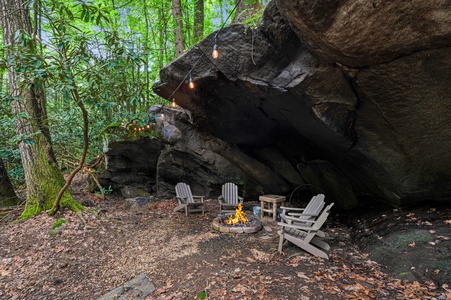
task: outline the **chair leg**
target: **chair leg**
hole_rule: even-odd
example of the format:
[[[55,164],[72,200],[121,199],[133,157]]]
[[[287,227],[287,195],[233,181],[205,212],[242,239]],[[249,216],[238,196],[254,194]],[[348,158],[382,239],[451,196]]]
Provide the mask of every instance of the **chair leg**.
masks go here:
[[[311,254],[315,256],[320,257],[327,259],[328,259],[328,255],[323,251],[312,245],[292,236],[288,235],[285,238],[302,249]]]
[[[318,247],[323,249],[326,250],[330,250],[330,246],[327,243],[320,239],[316,237],[314,237],[311,241],[311,243]]]
[[[284,239],[284,235],[283,230],[281,230],[277,233],[280,235],[279,242],[278,251],[281,252],[282,252],[282,250]]]

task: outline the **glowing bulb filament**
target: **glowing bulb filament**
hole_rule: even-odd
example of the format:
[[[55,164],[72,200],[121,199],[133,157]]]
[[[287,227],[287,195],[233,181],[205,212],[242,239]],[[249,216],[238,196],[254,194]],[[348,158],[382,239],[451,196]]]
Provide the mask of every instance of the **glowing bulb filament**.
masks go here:
[[[191,74],[190,73],[189,84],[189,88],[193,89],[195,86],[193,81],[192,80]]]
[[[214,44],[212,55],[212,56],[214,59],[218,58],[219,54],[218,49],[217,51],[217,46],[218,45]]]

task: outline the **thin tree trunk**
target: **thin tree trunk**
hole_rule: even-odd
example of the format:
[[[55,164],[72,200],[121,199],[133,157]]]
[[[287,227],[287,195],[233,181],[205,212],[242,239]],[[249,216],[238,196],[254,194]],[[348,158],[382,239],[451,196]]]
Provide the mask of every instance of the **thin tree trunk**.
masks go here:
[[[197,0],[195,4],[194,11],[194,26],[193,33],[194,41],[195,43],[199,42],[202,38],[204,33],[204,0]]]
[[[144,48],[145,58],[146,78],[145,86],[146,90],[145,92],[146,98],[146,102],[147,104],[150,98],[150,80],[149,59],[149,29],[150,25],[149,20],[149,14],[147,4],[147,0],[143,0],[144,7],[145,25],[146,23],[145,38],[143,48]]]
[[[84,141],[82,153],[77,166],[72,172],[69,176],[64,186],[60,190],[53,204],[53,206],[49,213],[50,215],[54,215],[60,207],[60,203],[63,196],[72,182],[76,174],[83,168],[87,154],[89,145],[89,140],[88,133],[89,127],[88,114],[86,109],[84,105],[79,96],[78,92],[75,88],[72,92],[72,96],[81,110],[83,118],[83,141]]]
[[[183,24],[182,15],[181,4],[181,0],[172,0],[172,7],[174,22],[175,23],[174,32],[175,39],[176,55],[178,56],[183,53],[183,52],[185,48],[184,41]]]
[[[12,109],[16,117],[15,125],[17,134],[26,138],[19,143],[19,148],[22,160],[27,188],[26,206],[21,218],[28,218],[45,210],[50,209],[61,188],[65,182],[56,160],[51,144],[46,108],[46,101],[43,86],[30,83],[26,84],[21,83],[20,79],[13,66],[8,66],[10,92],[13,98]],[[7,49],[7,55],[11,55],[13,51],[25,55],[29,48],[14,49],[15,45],[14,36],[17,31],[22,30],[32,36],[32,28],[27,0],[0,0],[2,30],[5,47],[13,47]],[[67,190],[61,203],[76,211],[83,207],[73,199],[71,195]]]

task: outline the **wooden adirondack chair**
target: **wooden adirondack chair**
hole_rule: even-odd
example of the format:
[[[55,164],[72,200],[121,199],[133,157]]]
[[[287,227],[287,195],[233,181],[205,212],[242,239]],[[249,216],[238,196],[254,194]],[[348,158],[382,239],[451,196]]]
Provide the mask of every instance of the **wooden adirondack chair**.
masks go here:
[[[177,211],[185,208],[185,214],[188,215],[188,212],[202,212],[204,215],[204,196],[193,196],[191,191],[190,186],[185,183],[180,182],[175,186],[176,196],[179,205],[173,209]],[[196,201],[195,199],[200,199]]]
[[[281,252],[284,240],[288,240],[302,249],[312,254],[312,255],[328,259],[328,255],[326,251],[330,250],[330,246],[322,240],[321,235],[317,235],[321,227],[325,222],[330,213],[330,211],[334,203],[327,205],[319,217],[314,220],[302,220],[303,224],[296,224],[295,222],[291,224],[286,223],[283,218],[278,224],[282,227],[278,232],[280,236],[278,251]]]
[[[318,217],[325,205],[325,194],[318,194],[311,199],[305,208],[281,207],[282,211],[281,216],[285,221],[286,223],[291,224],[294,222],[297,224],[306,224],[301,220],[310,220],[314,219]]]
[[[229,183],[225,183],[222,187],[222,193],[223,194],[218,197],[220,210],[220,215],[224,212],[234,212],[238,204],[242,204],[243,202],[243,198],[239,196],[238,195],[238,188],[234,183],[228,182]],[[224,208],[228,208],[229,209],[224,209]]]

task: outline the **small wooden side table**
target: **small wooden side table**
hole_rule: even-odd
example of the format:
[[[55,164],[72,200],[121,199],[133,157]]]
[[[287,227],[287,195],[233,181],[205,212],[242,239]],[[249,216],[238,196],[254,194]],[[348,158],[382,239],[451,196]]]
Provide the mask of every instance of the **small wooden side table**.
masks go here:
[[[273,214],[273,220],[276,220],[277,209],[278,205],[283,206],[286,200],[286,196],[274,195],[263,195],[259,197],[259,199],[261,203],[261,213],[260,217],[264,217],[264,212],[266,212],[270,214]],[[267,204],[266,206],[265,208],[265,204]]]

